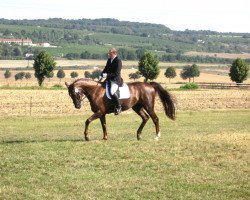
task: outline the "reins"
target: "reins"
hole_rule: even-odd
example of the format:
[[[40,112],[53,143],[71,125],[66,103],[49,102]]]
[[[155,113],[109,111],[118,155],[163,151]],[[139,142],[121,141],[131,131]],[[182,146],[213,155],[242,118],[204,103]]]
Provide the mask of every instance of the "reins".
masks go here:
[[[96,89],[96,85],[97,87],[99,83],[98,81],[97,84],[96,84],[94,89],[93,89],[89,92],[88,93],[86,92],[88,94],[84,95],[86,94],[80,94],[80,101],[82,101],[89,96],[93,94],[93,93]]]

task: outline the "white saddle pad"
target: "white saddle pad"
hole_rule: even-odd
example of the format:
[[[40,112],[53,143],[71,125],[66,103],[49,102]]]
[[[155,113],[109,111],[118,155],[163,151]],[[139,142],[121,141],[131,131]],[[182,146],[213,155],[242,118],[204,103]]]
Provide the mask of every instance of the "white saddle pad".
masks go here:
[[[130,92],[127,84],[125,83],[124,82],[122,87],[119,87],[120,95],[119,99],[126,99],[130,98]],[[111,93],[114,94],[118,88],[118,85],[113,82],[111,84],[112,86]],[[106,84],[106,96],[110,99],[112,99],[109,94],[108,89],[108,84]]]

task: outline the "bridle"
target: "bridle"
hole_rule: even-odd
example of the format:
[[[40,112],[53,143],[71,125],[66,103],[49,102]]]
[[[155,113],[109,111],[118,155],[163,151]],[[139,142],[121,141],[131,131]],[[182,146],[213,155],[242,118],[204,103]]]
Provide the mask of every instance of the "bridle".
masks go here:
[[[97,82],[97,85],[96,85],[95,84],[95,89],[94,87],[91,91],[90,89],[90,92],[85,92],[87,91],[83,90],[83,94],[82,95],[76,87],[74,91],[77,95],[81,96],[79,98],[81,103],[85,98],[86,98],[92,95],[93,93],[96,89],[96,86],[97,86],[98,86],[99,82]]]

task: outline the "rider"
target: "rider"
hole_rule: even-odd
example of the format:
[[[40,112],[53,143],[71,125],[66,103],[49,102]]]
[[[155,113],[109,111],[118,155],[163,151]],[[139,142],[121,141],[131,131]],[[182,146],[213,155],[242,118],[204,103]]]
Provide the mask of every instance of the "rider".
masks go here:
[[[117,50],[114,48],[110,48],[108,54],[108,59],[106,65],[99,78],[99,80],[100,82],[102,78],[106,78],[106,82],[108,85],[108,91],[111,97],[115,104],[115,115],[118,115],[121,111],[121,105],[119,101],[119,96],[117,93],[118,86],[121,87],[123,83],[123,81],[121,77],[122,62],[120,58],[118,58],[117,54]]]

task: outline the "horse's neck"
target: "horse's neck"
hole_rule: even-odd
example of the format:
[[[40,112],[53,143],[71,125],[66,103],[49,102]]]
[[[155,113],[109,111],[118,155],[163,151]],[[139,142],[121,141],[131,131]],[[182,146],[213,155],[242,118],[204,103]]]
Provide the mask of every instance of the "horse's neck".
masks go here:
[[[83,90],[84,91],[87,93],[84,95],[91,95],[92,97],[92,95],[97,88],[99,86],[95,83],[90,82],[90,83],[80,85],[80,86]]]
[[[90,93],[91,92],[96,89],[96,86],[92,85],[85,86],[85,90],[84,88],[85,91]]]

